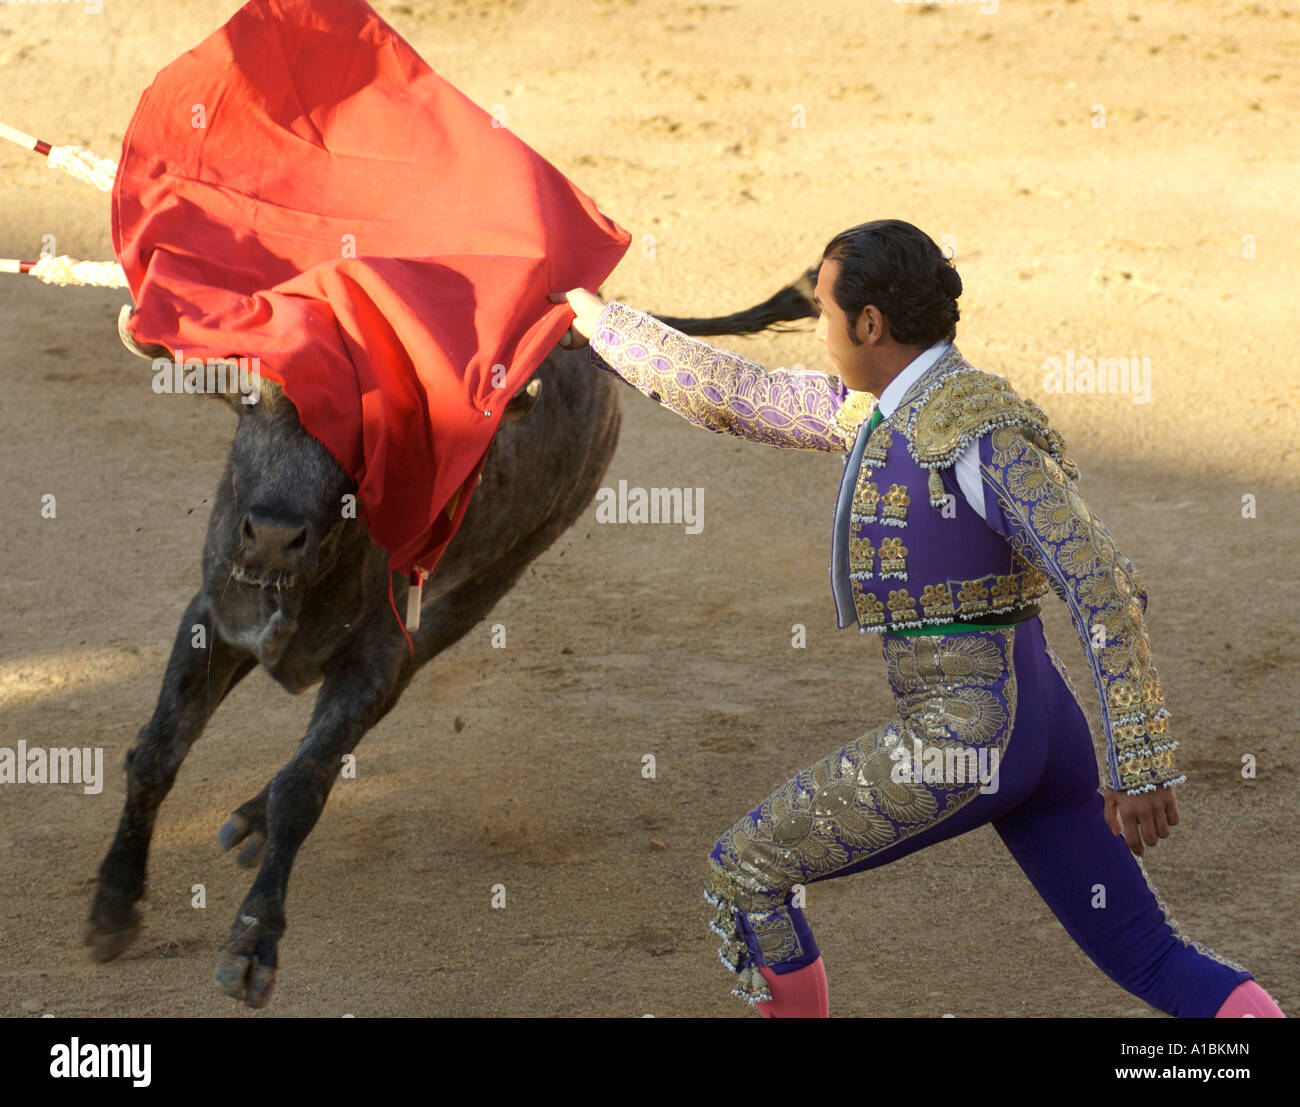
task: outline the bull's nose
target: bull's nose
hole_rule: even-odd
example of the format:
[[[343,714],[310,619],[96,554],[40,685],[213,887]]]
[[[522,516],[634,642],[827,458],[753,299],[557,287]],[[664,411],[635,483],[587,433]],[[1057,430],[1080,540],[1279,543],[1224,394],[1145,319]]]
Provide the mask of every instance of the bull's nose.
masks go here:
[[[255,508],[246,513],[241,524],[241,539],[245,554],[252,561],[266,569],[289,571],[297,569],[308,551],[309,539],[309,526],[304,520]]]

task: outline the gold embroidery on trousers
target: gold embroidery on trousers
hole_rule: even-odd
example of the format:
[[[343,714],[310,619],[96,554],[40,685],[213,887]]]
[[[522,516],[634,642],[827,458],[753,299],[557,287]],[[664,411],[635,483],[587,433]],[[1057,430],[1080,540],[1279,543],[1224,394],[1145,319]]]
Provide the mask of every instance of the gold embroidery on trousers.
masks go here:
[[[952,761],[973,765],[977,751],[989,746],[1004,755],[1015,720],[1017,689],[1013,664],[1014,626],[975,635],[885,638],[883,649],[891,684],[897,697],[899,716],[818,761],[769,795],[755,812],[744,816],[723,835],[706,897],[720,909],[713,928],[726,939],[722,960],[735,970],[744,959],[736,929],[723,918],[728,910],[743,912],[766,964],[797,956],[798,937],[784,900],[796,884],[822,879],[943,821],[975,798],[983,787],[976,775],[959,780],[921,781],[897,774],[899,761],[912,756],[916,743],[940,749]],[[745,986],[736,992],[753,999]]]
[[[942,648],[934,647],[934,639],[888,639],[885,645],[886,659],[890,667],[891,681],[900,695],[907,696],[946,682],[987,686],[998,680],[1007,665],[996,643],[978,635],[942,636]],[[913,648],[905,649],[900,643],[914,642]]]

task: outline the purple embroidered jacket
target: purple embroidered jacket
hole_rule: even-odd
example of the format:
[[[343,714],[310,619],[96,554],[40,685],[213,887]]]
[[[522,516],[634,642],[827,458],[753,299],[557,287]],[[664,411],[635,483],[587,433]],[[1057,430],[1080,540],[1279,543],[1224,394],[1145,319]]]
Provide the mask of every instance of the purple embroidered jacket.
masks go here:
[[[846,470],[832,540],[831,574],[842,627],[855,618],[862,630],[881,631],[928,627],[1024,608],[1051,588],[1067,605],[1088,656],[1099,695],[1108,748],[1109,787],[1134,794],[1179,782],[1165,707],[1143,619],[1148,599],[1133,564],[1116,549],[1103,524],[1091,514],[1074,485],[1077,472],[1040,408],[1015,394],[1005,380],[971,368],[954,346],[915,383],[896,410],[867,435],[866,421],[875,405],[868,394],[850,392],[836,375],[772,370],[684,335],[625,305],[606,304],[590,343],[591,360],[698,426],[777,447],[845,452],[861,458],[857,473]],[[962,500],[951,466],[970,441],[978,441],[986,518],[982,519]]]

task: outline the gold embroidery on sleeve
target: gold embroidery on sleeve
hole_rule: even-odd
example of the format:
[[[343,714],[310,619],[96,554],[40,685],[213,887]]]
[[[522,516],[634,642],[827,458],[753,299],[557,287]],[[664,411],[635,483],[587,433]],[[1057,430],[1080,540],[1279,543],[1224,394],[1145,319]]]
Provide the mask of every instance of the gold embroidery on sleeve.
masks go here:
[[[848,426],[863,401],[853,399],[854,409],[841,415],[846,404],[839,401],[840,378],[825,374],[768,369],[739,355],[720,350],[662,324],[657,319],[617,302],[608,304],[591,345],[592,355],[633,386],[696,425],[757,442],[786,448],[843,451],[851,448],[857,425]]]
[[[1145,593],[1135,581],[1136,572],[1130,561],[1118,552],[1103,524],[1088,510],[1067,469],[1045,453],[1039,439],[1024,428],[1000,427],[992,433],[993,465],[982,470],[996,491],[1003,514],[1022,528],[1010,541],[1020,557],[1036,568],[1068,606],[1093,668],[1110,749],[1111,787],[1133,794],[1184,781],[1177,769],[1172,754],[1178,743],[1169,736],[1168,717],[1144,624]]]

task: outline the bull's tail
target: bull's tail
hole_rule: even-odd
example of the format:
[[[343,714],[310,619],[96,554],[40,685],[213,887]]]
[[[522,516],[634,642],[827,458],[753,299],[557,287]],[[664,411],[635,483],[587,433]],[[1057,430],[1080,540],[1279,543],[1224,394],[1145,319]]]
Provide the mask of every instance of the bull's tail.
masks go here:
[[[820,314],[812,301],[819,268],[814,266],[801,275],[798,279],[762,303],[733,314],[708,318],[680,318],[654,313],[655,317],[665,324],[688,335],[701,336],[750,334],[765,330],[792,331],[800,328],[780,325],[808,318],[816,318]]]

